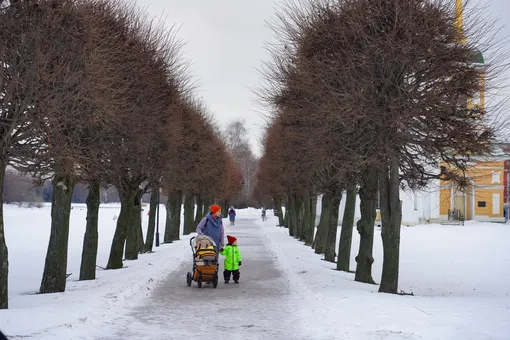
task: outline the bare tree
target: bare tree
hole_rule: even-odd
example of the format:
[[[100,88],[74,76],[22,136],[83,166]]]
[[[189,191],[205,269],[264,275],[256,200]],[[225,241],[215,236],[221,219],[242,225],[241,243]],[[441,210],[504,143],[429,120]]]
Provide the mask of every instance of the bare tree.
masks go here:
[[[161,157],[167,149],[173,147],[175,132],[173,128],[179,119],[179,114],[170,107],[179,103],[181,89],[187,79],[184,65],[180,60],[180,44],[171,30],[166,30],[146,20],[143,13],[131,6],[128,13],[132,13],[126,28],[128,35],[119,34],[119,39],[124,39],[127,50],[124,54],[123,67],[130,68],[123,73],[128,86],[126,95],[133,101],[127,107],[120,107],[122,125],[114,125],[112,144],[117,147],[105,149],[109,169],[106,173],[106,177],[118,190],[121,200],[121,209],[107,267],[113,269],[122,267],[122,255],[126,241],[126,259],[137,259],[140,249],[139,217],[141,209],[141,195],[156,183],[158,187],[167,160]]]
[[[355,215],[355,208],[357,192],[357,187],[356,182],[352,182],[347,188],[346,193],[345,207],[343,216],[338,253],[337,266],[337,270],[348,271],[349,273],[350,269],[351,249],[352,241],[353,228]]]
[[[23,139],[20,135],[28,129],[28,112],[33,101],[35,69],[33,61],[34,57],[34,51],[33,47],[35,38],[30,28],[33,24],[33,15],[34,7],[27,3],[2,1],[0,5],[0,116],[1,123],[0,136],[1,145],[0,160],[0,189],[3,190],[4,179],[6,169],[12,156],[10,152],[11,147]],[[8,252],[5,238],[3,212],[3,191],[0,194],[0,308],[8,308]]]
[[[241,171],[243,178],[243,183],[241,196],[236,204],[242,206],[247,205],[254,189],[255,174],[258,166],[258,162],[251,149],[247,130],[243,121],[241,120],[234,120],[227,125],[224,131],[226,148],[233,159],[235,164]]]
[[[27,121],[30,125],[30,129],[24,129],[21,134],[23,142],[10,147],[11,159],[17,167],[38,176],[52,176],[54,186],[52,204],[52,225],[41,289],[41,293],[64,291],[66,282],[67,248],[70,207],[75,180],[71,175],[77,162],[75,143],[83,120],[74,121],[80,123],[72,125],[73,119],[61,119],[66,113],[75,112],[83,107],[79,94],[79,86],[83,78],[84,52],[82,39],[84,32],[82,23],[70,0],[57,3],[44,2],[34,6],[15,7],[20,15],[28,17],[31,24],[23,33],[20,43],[31,42],[28,46],[18,46],[18,52],[27,51],[32,57],[29,62],[33,70],[28,70],[28,77],[34,76],[31,80],[32,85],[22,90],[28,103],[25,111],[29,114]],[[75,130],[77,134],[68,134]]]
[[[238,196],[242,188],[242,174],[239,168],[235,164],[232,158],[227,155],[227,160],[225,172],[224,182],[220,190],[218,191],[217,196],[221,205],[223,211],[227,212],[230,206],[232,201]]]
[[[324,137],[321,143],[319,137],[313,144],[319,171],[316,179],[344,183],[360,182],[361,218],[357,226],[362,240],[357,258],[356,281],[374,283],[371,273],[376,198],[380,191],[383,226],[383,242],[385,254],[380,291],[396,293],[398,278],[398,252],[401,211],[398,188],[404,183],[414,188],[424,186],[431,179],[440,177],[460,180],[471,156],[486,153],[490,144],[494,139],[494,130],[479,107],[467,105],[467,100],[480,90],[480,85],[491,69],[474,65],[477,47],[476,38],[467,44],[455,23],[456,19],[452,4],[440,0],[431,2],[415,0],[404,3],[393,0],[366,1],[362,0],[306,1],[285,4],[278,16],[280,24],[275,30],[283,42],[272,49],[273,61],[265,75],[269,83],[264,90],[262,98],[297,115],[296,121],[305,119],[312,135]],[[437,175],[440,161],[455,165],[461,171],[454,173],[444,166]],[[320,119],[323,126],[313,126],[314,119]],[[289,123],[284,129],[291,131],[295,127]]]

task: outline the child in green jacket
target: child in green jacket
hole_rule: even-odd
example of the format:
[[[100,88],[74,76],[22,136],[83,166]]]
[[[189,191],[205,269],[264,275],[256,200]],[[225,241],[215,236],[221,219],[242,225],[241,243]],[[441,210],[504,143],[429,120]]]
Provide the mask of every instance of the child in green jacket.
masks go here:
[[[224,249],[222,249],[220,253],[225,256],[224,265],[224,279],[226,284],[228,284],[230,280],[231,274],[232,274],[234,282],[237,284],[239,281],[240,276],[239,267],[242,263],[242,259],[239,248],[237,246],[237,240],[234,236],[227,235],[228,243]]]

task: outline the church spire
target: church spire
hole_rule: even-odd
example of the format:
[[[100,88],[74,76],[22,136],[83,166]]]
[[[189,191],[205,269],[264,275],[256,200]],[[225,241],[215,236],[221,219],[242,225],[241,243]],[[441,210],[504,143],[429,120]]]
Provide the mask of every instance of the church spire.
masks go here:
[[[455,17],[456,15],[455,23],[461,35],[461,41],[462,43],[466,43],[466,39],[464,34],[463,31],[463,5],[462,0],[454,0],[456,1],[455,10]]]

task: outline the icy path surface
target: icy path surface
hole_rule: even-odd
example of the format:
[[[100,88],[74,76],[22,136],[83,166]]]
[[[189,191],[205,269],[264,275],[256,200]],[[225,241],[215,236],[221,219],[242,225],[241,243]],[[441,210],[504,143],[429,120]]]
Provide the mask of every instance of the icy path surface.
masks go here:
[[[131,316],[116,321],[111,331],[105,324],[105,332],[108,336],[97,338],[106,340],[121,339],[142,339],[153,340],[188,339],[193,336],[224,340],[233,339],[237,340],[262,339],[301,339],[296,332],[296,321],[288,285],[283,273],[277,267],[274,256],[268,247],[264,231],[256,220],[243,218],[238,220],[234,227],[226,226],[226,234],[230,234],[238,238],[239,247],[243,257],[240,284],[224,284],[222,277],[224,257],[220,256],[220,282],[215,290],[211,284],[203,284],[202,288],[198,288],[195,281],[190,288],[186,284],[186,273],[192,269],[192,254],[189,248],[189,258],[158,287],[151,296],[147,298],[144,305],[132,310]]]

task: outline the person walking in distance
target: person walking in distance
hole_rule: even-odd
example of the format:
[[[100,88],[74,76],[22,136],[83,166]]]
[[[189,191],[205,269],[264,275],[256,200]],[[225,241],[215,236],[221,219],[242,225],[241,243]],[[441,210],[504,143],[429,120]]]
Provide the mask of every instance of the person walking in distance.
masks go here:
[[[239,284],[240,274],[239,268],[242,264],[242,259],[240,251],[237,245],[237,239],[231,235],[227,235],[228,244],[220,253],[225,256],[224,265],[224,276],[225,284],[229,283],[231,275],[233,276],[233,279],[236,284]]]
[[[231,226],[235,225],[236,213],[236,212],[233,206],[231,206],[228,213],[230,224]]]

